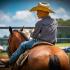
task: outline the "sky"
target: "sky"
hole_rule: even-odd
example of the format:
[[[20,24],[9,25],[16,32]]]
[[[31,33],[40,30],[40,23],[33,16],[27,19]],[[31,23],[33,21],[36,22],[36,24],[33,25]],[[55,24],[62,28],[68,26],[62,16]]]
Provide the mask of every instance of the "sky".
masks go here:
[[[38,19],[35,12],[31,12],[29,11],[30,9],[38,4],[38,2],[43,2],[51,4],[50,5],[53,9],[55,13],[54,14],[50,14],[51,17],[56,19],[57,18],[61,18],[65,20],[70,19],[70,10],[69,6],[70,4],[70,0],[0,0],[0,27],[11,26],[21,26],[30,27],[35,26],[35,24],[38,20]],[[2,36],[7,33],[9,32],[5,30],[0,30],[0,36]]]

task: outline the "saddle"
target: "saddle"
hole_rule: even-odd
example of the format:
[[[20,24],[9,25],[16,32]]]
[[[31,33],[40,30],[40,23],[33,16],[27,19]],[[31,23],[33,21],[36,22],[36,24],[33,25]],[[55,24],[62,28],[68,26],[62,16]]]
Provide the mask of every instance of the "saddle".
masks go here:
[[[33,47],[35,47],[39,45],[48,45],[53,46],[53,44],[48,42],[45,42],[41,41],[43,42],[38,42],[33,45]]]

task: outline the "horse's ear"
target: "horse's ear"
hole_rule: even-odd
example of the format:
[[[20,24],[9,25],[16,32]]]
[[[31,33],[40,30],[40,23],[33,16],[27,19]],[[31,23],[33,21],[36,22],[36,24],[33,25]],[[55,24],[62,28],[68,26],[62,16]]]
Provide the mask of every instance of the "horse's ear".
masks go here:
[[[12,27],[9,26],[9,31],[11,35],[12,33]]]
[[[24,26],[20,29],[20,30],[22,33]]]

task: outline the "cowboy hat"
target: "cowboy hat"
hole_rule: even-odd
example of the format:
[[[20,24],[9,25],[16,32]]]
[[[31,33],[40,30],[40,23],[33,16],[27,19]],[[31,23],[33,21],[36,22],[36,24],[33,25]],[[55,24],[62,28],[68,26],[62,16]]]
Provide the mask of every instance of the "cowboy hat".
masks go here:
[[[33,7],[30,11],[35,11],[39,10],[51,13],[55,13],[54,12],[50,7],[48,3],[47,5],[44,3],[39,2],[37,6]]]

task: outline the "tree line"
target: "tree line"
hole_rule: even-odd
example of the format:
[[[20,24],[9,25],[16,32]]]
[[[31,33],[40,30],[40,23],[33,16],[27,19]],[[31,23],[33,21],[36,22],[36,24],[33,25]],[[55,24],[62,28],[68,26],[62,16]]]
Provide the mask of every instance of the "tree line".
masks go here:
[[[60,19],[56,19],[58,23],[58,26],[70,26],[70,19],[66,20],[63,20],[61,17]]]

